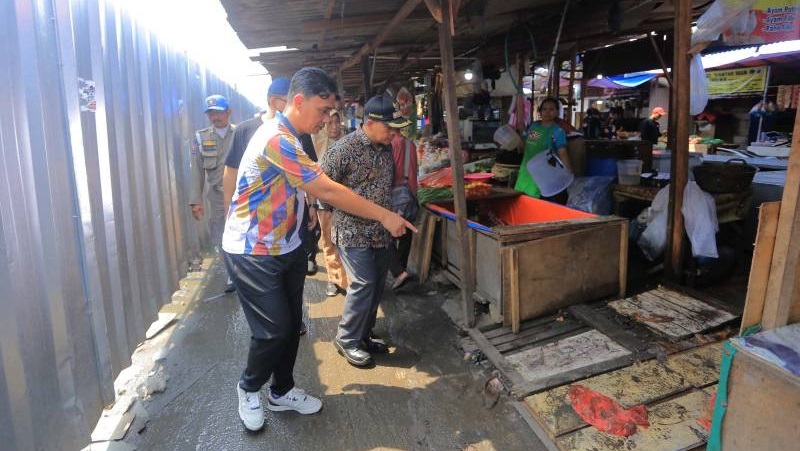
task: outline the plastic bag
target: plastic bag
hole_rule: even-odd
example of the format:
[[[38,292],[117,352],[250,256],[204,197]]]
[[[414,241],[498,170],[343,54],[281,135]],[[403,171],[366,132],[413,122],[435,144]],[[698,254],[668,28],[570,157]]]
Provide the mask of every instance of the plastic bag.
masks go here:
[[[692,44],[716,41],[720,34],[730,29],[738,19],[742,13],[749,10],[756,2],[756,0],[716,0],[696,22],[697,29],[692,35]]]
[[[719,258],[716,241],[716,233],[719,229],[716,211],[716,205],[712,196],[701,189],[696,182],[688,182],[684,191],[682,210],[685,229],[692,245],[692,256],[697,257],[710,257]]]
[[[648,413],[645,406],[639,405],[627,409],[610,397],[580,385],[572,385],[569,390],[568,397],[570,403],[575,412],[585,421],[601,431],[610,434],[627,437],[636,433],[639,426],[644,427],[649,427]]]
[[[652,261],[656,260],[663,252],[666,246],[667,237],[666,235],[668,215],[667,211],[669,196],[669,184],[658,192],[651,205],[647,219],[647,227],[637,241],[637,243],[647,258]]]
[[[707,77],[703,65],[701,57],[695,54],[690,63],[690,104],[689,111],[691,115],[697,115],[703,112],[708,102],[708,86]]]
[[[569,199],[567,205],[568,207],[591,213],[602,215],[608,215],[612,213],[612,207],[613,203],[612,194],[612,185],[615,181],[615,177],[603,176],[596,176],[592,177],[582,177],[576,178],[568,188]]]

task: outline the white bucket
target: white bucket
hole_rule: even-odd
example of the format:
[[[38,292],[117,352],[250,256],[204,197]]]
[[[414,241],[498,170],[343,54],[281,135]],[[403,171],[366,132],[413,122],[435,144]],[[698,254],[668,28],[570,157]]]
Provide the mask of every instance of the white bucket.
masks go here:
[[[496,130],[493,136],[494,141],[500,144],[501,148],[507,150],[514,150],[522,147],[523,142],[520,136],[512,126],[508,125],[503,125]]]
[[[639,185],[642,171],[643,160],[619,160],[617,162],[618,180],[620,185]]]

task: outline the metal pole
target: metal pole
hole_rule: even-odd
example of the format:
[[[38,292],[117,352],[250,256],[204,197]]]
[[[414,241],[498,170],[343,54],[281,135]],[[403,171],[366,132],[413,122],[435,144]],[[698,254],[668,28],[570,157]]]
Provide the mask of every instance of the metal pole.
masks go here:
[[[761,104],[762,104],[762,108],[766,111],[766,107],[767,91],[769,86],[771,71],[771,66],[767,66],[767,71],[764,90],[763,92]],[[759,120],[757,133],[756,137],[756,141],[760,143],[760,138],[762,131],[763,119],[763,115],[759,115]]]

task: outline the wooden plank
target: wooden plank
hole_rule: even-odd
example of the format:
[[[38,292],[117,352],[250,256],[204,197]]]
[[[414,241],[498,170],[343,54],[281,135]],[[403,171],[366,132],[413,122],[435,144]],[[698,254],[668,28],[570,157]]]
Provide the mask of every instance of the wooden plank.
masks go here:
[[[434,215],[428,215],[425,219],[425,234],[422,246],[422,252],[421,265],[419,275],[420,283],[423,283],[427,281],[430,271],[432,253],[433,249],[433,238],[434,236],[436,223],[438,220]]]
[[[619,289],[620,222],[599,225],[592,228],[555,236],[507,247],[516,250],[519,270],[518,274],[519,280],[526,283],[519,283],[520,319],[524,321],[571,305],[617,294]]]
[[[700,388],[715,384],[719,377],[722,348],[722,342],[718,342],[675,355],[668,359],[665,363],[667,367],[683,376],[686,383],[696,388]]]
[[[537,342],[548,338],[566,334],[577,330],[586,328],[582,323],[573,320],[571,321],[566,320],[559,322],[554,321],[537,327],[528,328],[519,332],[501,336],[489,341],[504,354],[504,349],[513,349],[520,344],[524,345]]]
[[[472,338],[487,358],[503,375],[513,386],[525,382],[524,378],[517,372],[515,368],[508,364],[506,360],[485,338],[477,329],[469,328],[468,331],[469,336]]]
[[[686,313],[677,310],[670,304],[660,299],[644,293],[622,300],[610,302],[608,305],[617,312],[645,325],[649,328],[661,334],[674,339],[682,339],[692,336],[697,329],[702,330],[702,325],[695,322],[689,318],[685,317]]]
[[[518,371],[526,381],[541,381],[576,369],[588,367],[601,362],[615,359],[624,356],[630,355],[630,352],[601,333],[595,330],[589,331],[521,352],[504,355],[508,363]]]
[[[521,330],[523,331],[530,328],[556,321],[559,315],[549,315],[547,316],[530,320],[521,323]],[[491,340],[502,335],[513,334],[509,326],[496,326],[490,330],[486,330],[480,329],[486,338]]]
[[[427,280],[429,274],[433,244],[433,240],[438,216],[432,214],[422,208],[419,220],[417,222],[419,232],[413,235],[407,268],[411,274],[416,274],[421,284]]]
[[[504,324],[506,320],[511,327],[513,333],[518,333],[520,328],[520,309],[519,276],[518,255],[516,249],[508,247],[501,250],[502,271],[504,299],[504,304],[507,310],[504,314]]]
[[[620,325],[585,304],[571,306],[567,309],[569,313],[590,326],[598,330],[626,348],[634,352],[641,352],[646,350],[650,345],[641,340],[636,334],[629,330],[622,329]]]
[[[719,308],[704,301],[675,290],[671,290],[663,287],[659,287],[650,292],[656,295],[675,305],[688,310],[699,315],[697,317],[709,317],[710,319],[723,318],[728,321],[737,317],[725,309]]]
[[[768,330],[783,326],[789,322],[790,314],[797,314],[800,310],[800,297],[799,288],[796,283],[800,269],[800,211],[798,207],[800,187],[800,114],[795,114],[795,120],[791,151],[789,157],[787,174],[781,204],[765,302],[763,311],[762,328]]]
[[[564,372],[546,379],[534,380],[526,382],[522,384],[511,387],[511,393],[514,398],[519,399],[556,387],[622,368],[630,365],[634,363],[636,357],[632,355],[625,355],[613,359],[602,361],[586,367],[577,368],[573,370]]]
[[[627,438],[606,434],[591,426],[557,439],[557,446],[564,451],[619,451],[626,450],[673,451],[693,449],[707,442],[707,433],[697,420],[702,416],[709,401],[709,396],[701,391],[693,391],[666,402],[660,403],[648,409],[649,428],[639,428],[637,433]]]
[[[669,108],[669,124],[674,140],[670,143],[671,155],[671,178],[669,188],[667,243],[665,259],[665,270],[667,277],[680,282],[683,278],[684,256],[684,222],[682,212],[684,190],[688,180],[689,94],[690,90],[685,88],[689,85],[690,56],[688,54],[691,38],[691,0],[677,0],[673,3],[675,7],[674,24],[674,51],[672,73],[674,83],[671,90],[671,104]]]
[[[761,323],[761,318],[764,313],[764,302],[767,296],[767,285],[769,281],[769,272],[772,261],[772,255],[775,250],[775,236],[778,231],[778,218],[781,206],[781,202],[764,202],[758,210],[758,232],[756,232],[756,243],[753,249],[753,261],[750,265],[750,275],[747,282],[747,296],[744,302],[744,312],[742,312],[742,324],[739,330],[740,335],[747,328]]]
[[[371,43],[366,43],[360,50],[341,65],[340,70],[344,70],[354,66],[361,62],[362,58],[381,46],[385,40],[394,30],[416,7],[422,0],[407,0],[389,22],[373,40]],[[452,53],[452,42],[450,42],[450,48]],[[452,60],[452,54],[449,58]],[[444,56],[444,50],[442,52]]]
[[[470,243],[466,219],[467,215],[464,185],[464,173],[459,126],[457,120],[447,120],[447,131],[449,143],[449,153],[453,178],[454,208],[456,216],[456,229],[461,249],[461,262],[462,296],[465,321],[469,327],[473,327],[475,320],[474,303],[472,299],[472,294],[475,290],[474,262],[470,258]],[[451,31],[456,18],[451,13],[452,0],[442,1],[443,23],[439,25],[439,45],[442,64],[444,109],[449,117],[454,118],[458,116],[458,109],[456,96],[454,58]],[[408,0],[401,10],[398,15],[407,10],[406,15],[422,0]]]
[[[619,287],[618,298],[624,298],[626,294],[627,284],[628,256],[629,225],[626,221],[625,222],[621,224],[620,231],[620,246],[619,269]]]
[[[609,306],[621,314],[643,323],[655,331],[676,339],[682,339],[690,336],[721,325],[736,318],[736,316],[726,311],[718,309],[706,303],[676,292],[659,288],[621,300],[609,302]]]
[[[609,396],[624,406],[629,407],[641,404],[649,404],[682,392],[697,385],[706,372],[690,370],[691,361],[704,361],[701,357],[677,354],[667,358],[665,364],[654,360],[634,364],[628,367],[595,376],[580,382],[581,385]],[[528,404],[532,413],[540,422],[551,437],[561,436],[586,425],[571,408],[567,396],[570,386],[562,386],[527,397],[524,401]],[[700,352],[699,356],[716,355],[720,343],[705,346],[712,348],[707,350],[696,350],[690,352]]]
[[[531,414],[530,410],[528,408],[526,403],[522,402],[514,402],[512,404],[523,419],[527,423],[539,440],[545,447],[549,451],[559,451],[559,450],[555,443],[547,434],[535,418]]]

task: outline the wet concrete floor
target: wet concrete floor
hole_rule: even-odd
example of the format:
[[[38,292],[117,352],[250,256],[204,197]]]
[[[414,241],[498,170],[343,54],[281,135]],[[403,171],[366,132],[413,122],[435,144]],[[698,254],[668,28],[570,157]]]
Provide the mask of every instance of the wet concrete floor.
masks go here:
[[[325,269],[307,279],[305,293],[308,334],[302,338],[295,373],[297,386],[321,398],[325,407],[317,415],[305,416],[292,412],[266,413],[266,427],[261,433],[247,433],[237,415],[235,385],[241,372],[249,342],[249,330],[235,294],[221,295],[225,277],[218,261],[211,268],[200,291],[179,321],[164,348],[170,351],[160,363],[169,378],[164,392],[155,394],[142,403],[150,418],[144,430],[130,430],[124,441],[142,450],[307,450],[343,451],[358,450],[545,450],[505,396],[492,409],[486,409],[482,390],[489,374],[485,368],[465,361],[458,346],[458,330],[442,308],[446,296],[457,297],[459,292],[419,288],[395,295],[387,289],[376,330],[391,346],[391,354],[376,357],[376,367],[362,370],[349,365],[332,346],[344,296],[325,297]]]

